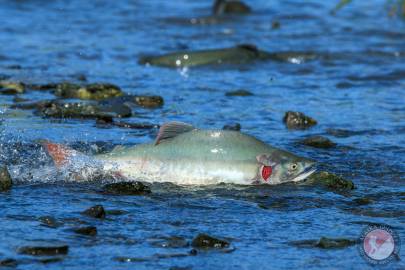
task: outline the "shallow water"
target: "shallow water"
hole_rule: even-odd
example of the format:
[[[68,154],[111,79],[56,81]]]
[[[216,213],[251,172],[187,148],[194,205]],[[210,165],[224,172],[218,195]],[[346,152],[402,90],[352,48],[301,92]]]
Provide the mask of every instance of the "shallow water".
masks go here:
[[[0,74],[28,83],[46,83],[77,80],[78,73],[85,75],[89,82],[107,82],[116,84],[128,93],[162,95],[166,101],[162,109],[135,109],[133,117],[127,121],[160,124],[170,120],[189,122],[201,128],[222,128],[225,124],[240,123],[244,132],[254,135],[270,144],[319,161],[324,168],[352,180],[358,188],[353,191],[340,193],[310,185],[287,185],[270,187],[213,186],[202,188],[182,188],[168,184],[152,186],[152,194],[147,196],[112,196],[97,192],[101,185],[67,183],[52,172],[50,160],[35,142],[40,138],[80,146],[89,151],[96,145],[138,144],[152,140],[157,131],[96,127],[93,120],[49,120],[34,115],[29,111],[10,110],[6,105],[12,104],[13,96],[1,96],[1,162],[11,166],[13,175],[23,178],[10,192],[0,194],[0,258],[15,258],[19,263],[18,269],[66,268],[109,269],[191,267],[195,269],[283,269],[300,268],[363,269],[372,268],[359,254],[356,246],[329,250],[293,246],[292,241],[315,239],[322,237],[357,239],[368,223],[389,224],[404,240],[405,112],[405,21],[389,16],[384,1],[356,1],[333,16],[328,13],[334,6],[334,1],[247,1],[255,11],[252,15],[225,19],[217,24],[191,24],[189,19],[209,16],[211,1],[61,1],[23,0],[19,1],[0,1]],[[249,65],[204,67],[179,70],[138,65],[136,60],[142,55],[163,53],[186,49],[191,50],[228,47],[243,43],[252,43],[267,51],[314,51],[319,58],[304,63],[258,62]],[[232,246],[231,252],[214,251],[200,252],[195,256],[188,256],[191,246],[164,247],[165,237],[178,236],[189,242],[200,232],[228,239]],[[66,243],[70,248],[68,255],[48,265],[36,258],[17,254],[16,250],[22,245]],[[301,111],[315,118],[319,125],[304,131],[288,131],[281,120],[287,110]],[[298,145],[296,141],[310,135],[323,135],[338,143],[336,148],[324,150]],[[104,221],[83,217],[80,212],[96,204],[101,204],[108,210],[118,209],[126,212],[121,215],[108,215]],[[99,230],[96,237],[77,236],[70,230],[83,224],[94,225]],[[57,228],[42,227],[38,218],[51,215],[63,225]],[[36,100],[53,98],[51,94],[43,92],[29,92],[20,97]],[[245,88],[255,95],[244,97],[227,97],[224,92]],[[394,261],[384,268],[399,269],[404,267],[402,250],[399,255],[402,261]],[[365,197],[372,198],[372,204],[358,205],[352,200]],[[275,19],[281,23],[281,29],[270,28]],[[124,263],[120,257],[137,258]]]

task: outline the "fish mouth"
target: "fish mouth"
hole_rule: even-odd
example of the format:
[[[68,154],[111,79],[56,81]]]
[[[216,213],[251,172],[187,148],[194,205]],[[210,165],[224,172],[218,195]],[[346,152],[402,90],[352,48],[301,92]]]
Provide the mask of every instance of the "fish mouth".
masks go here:
[[[291,180],[292,182],[296,182],[301,181],[305,179],[311,175],[316,171],[316,168],[315,168],[311,166],[306,169],[300,174]]]

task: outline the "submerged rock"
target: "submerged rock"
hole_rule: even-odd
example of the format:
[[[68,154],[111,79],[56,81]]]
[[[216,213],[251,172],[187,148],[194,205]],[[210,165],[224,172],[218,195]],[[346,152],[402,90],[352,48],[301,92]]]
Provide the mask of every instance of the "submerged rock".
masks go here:
[[[336,175],[325,171],[320,171],[322,172],[317,172],[308,177],[308,180],[311,182],[318,183],[335,190],[351,190],[355,188],[354,184],[352,181],[348,180]]]
[[[335,239],[323,237],[321,237],[321,238],[316,245],[316,247],[322,248],[324,249],[328,249],[343,248],[357,244],[355,240],[340,238]]]
[[[0,81],[0,93],[3,94],[7,94],[11,95],[16,94],[21,94],[25,92],[25,86],[23,83],[19,82],[4,80],[2,81]]]
[[[253,96],[254,94],[247,90],[241,89],[239,90],[231,91],[226,93],[225,95],[228,96]]]
[[[363,197],[361,198],[357,198],[353,199],[353,202],[358,205],[366,205],[370,204],[374,202],[371,198]]]
[[[132,123],[120,121],[116,121],[111,118],[98,118],[96,122],[96,126],[100,127],[117,126],[115,127],[134,129],[148,129],[159,128],[159,125],[155,124],[143,123]]]
[[[315,247],[325,249],[337,249],[355,245],[357,243],[356,240],[341,238],[333,238],[321,237],[321,239],[319,240],[307,240],[295,241],[291,242],[292,245],[300,247]]]
[[[148,108],[158,108],[163,106],[164,105],[164,101],[162,97],[161,96],[157,96],[151,95],[153,96],[145,95],[123,95],[125,96],[116,97],[101,101],[100,104],[114,106],[120,106],[124,104],[130,107],[134,105],[143,107]]]
[[[134,98],[137,105],[148,108],[153,108],[162,107],[164,103],[163,98],[159,96],[135,96]]]
[[[158,56],[148,56],[142,57],[139,61],[140,64],[147,64],[168,67],[179,67],[196,66],[218,64],[240,64],[249,62],[260,59],[265,59],[268,57],[268,53],[259,50],[255,45],[239,45],[235,47],[220,49],[216,49],[196,51],[187,51],[179,52]]]
[[[333,142],[329,139],[325,137],[321,136],[311,136],[300,141],[301,144],[317,148],[332,148],[336,146],[336,143]]]
[[[151,242],[152,245],[156,247],[169,248],[181,248],[188,247],[189,245],[188,241],[182,237],[176,236],[172,236],[168,237],[163,237],[162,239],[158,239]]]
[[[119,195],[143,195],[152,193],[150,187],[145,185],[141,182],[123,182],[108,184],[103,187],[103,191],[107,193]]]
[[[18,253],[23,254],[35,256],[50,256],[61,255],[65,255],[68,253],[69,247],[66,245],[62,246],[42,246],[38,247],[32,246],[23,247],[18,250]]]
[[[316,120],[303,114],[304,113],[298,112],[289,111],[285,113],[283,120],[283,121],[286,125],[288,129],[306,129],[311,127],[317,124]]]
[[[302,63],[317,59],[319,57],[316,53],[310,52],[289,51],[284,51],[286,52],[276,52],[268,53],[266,56],[268,59],[281,62],[286,62],[294,64],[302,64]]]
[[[5,267],[17,267],[18,263],[17,260],[9,258],[5,259],[0,259],[0,268]]]
[[[214,15],[233,14],[246,14],[251,13],[251,8],[247,5],[241,1],[235,0],[215,0],[213,7],[213,13]]]
[[[0,166],[0,192],[2,191],[6,191],[11,189],[12,185],[12,180],[7,168],[7,166]]]
[[[193,239],[191,245],[196,248],[204,248],[202,249],[216,248],[220,249],[229,247],[230,245],[228,242],[220,239],[215,238],[206,234],[200,234],[195,238]]]
[[[238,123],[234,123],[236,124],[231,124],[225,125],[223,126],[223,130],[227,130],[240,131],[241,129],[241,125]]]
[[[63,118],[113,118],[130,117],[132,114],[132,110],[127,105],[121,104],[121,106],[111,106],[100,104],[97,102],[92,101],[80,102],[70,102],[52,101],[54,102],[49,102],[37,104],[31,104],[38,107],[36,112],[41,115],[46,117]],[[16,106],[21,108],[23,106]]]
[[[81,85],[69,83],[62,83],[57,85],[55,92],[54,91],[55,95],[65,98],[74,98],[85,99],[100,100],[124,95],[119,87],[112,84],[106,83],[96,83],[84,85]]]
[[[96,205],[82,212],[82,214],[90,217],[102,219],[105,218],[106,214],[104,207],[101,205]]]
[[[98,235],[97,234],[97,228],[93,226],[89,226],[85,227],[82,227],[73,229],[73,231],[77,234],[92,236]]]
[[[50,216],[42,216],[44,217],[40,217],[39,220],[41,223],[41,225],[52,228],[56,228],[61,226],[61,223],[60,223],[54,218]]]

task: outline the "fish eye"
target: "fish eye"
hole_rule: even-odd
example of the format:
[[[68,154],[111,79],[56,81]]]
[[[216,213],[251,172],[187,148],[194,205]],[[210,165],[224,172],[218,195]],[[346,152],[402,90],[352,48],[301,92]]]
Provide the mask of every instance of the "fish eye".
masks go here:
[[[295,170],[298,168],[298,164],[296,163],[292,163],[290,166],[290,170],[294,171]]]

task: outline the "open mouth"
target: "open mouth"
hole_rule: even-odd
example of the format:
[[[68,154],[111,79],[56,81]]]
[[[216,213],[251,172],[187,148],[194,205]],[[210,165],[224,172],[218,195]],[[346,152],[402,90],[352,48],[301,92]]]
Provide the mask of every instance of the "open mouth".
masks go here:
[[[301,181],[305,179],[315,172],[316,170],[317,169],[311,166],[306,169],[299,175],[292,179],[291,181],[296,182]]]

